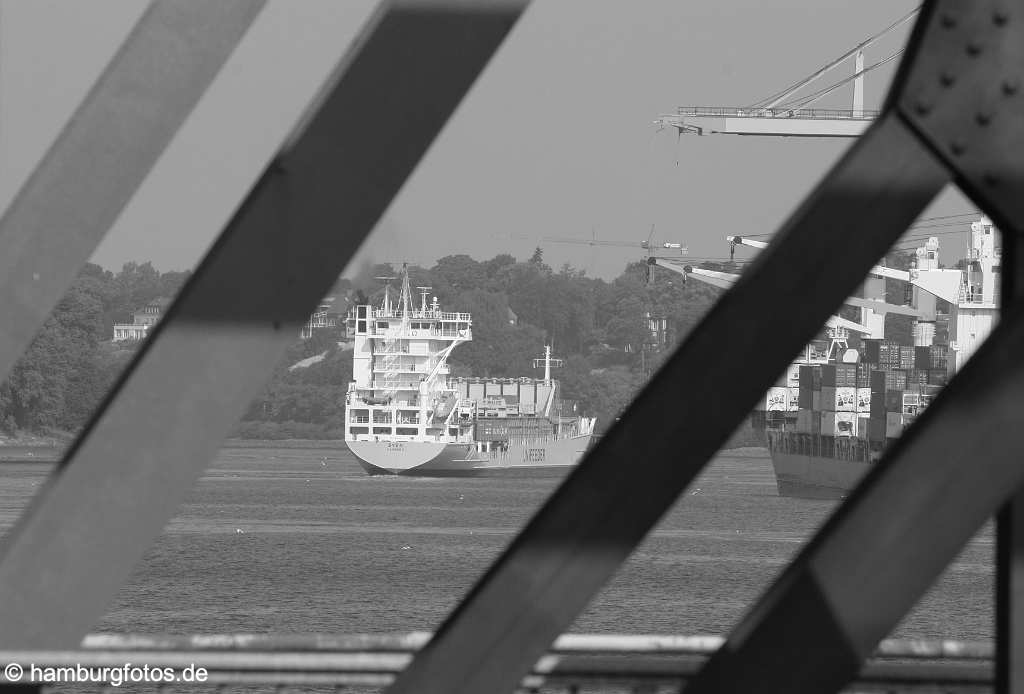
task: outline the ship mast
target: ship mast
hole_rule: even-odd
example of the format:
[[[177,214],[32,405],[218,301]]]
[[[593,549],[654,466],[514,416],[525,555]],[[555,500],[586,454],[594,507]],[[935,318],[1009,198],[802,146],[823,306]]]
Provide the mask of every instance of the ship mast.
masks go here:
[[[390,315],[391,311],[390,296],[389,292],[390,282],[396,278],[392,276],[377,276],[373,279],[384,282],[384,296],[381,308],[385,316]]]
[[[551,345],[545,345],[544,357],[534,359],[534,368],[544,367],[544,383],[547,387],[551,385],[551,367],[557,368],[562,366],[563,360],[551,357]]]

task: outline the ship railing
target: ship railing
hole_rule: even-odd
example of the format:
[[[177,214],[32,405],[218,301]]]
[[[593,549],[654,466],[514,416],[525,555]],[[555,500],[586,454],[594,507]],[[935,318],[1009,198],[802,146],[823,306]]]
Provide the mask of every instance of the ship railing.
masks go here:
[[[433,637],[428,631],[397,634],[334,635],[264,635],[242,634],[178,636],[88,635],[80,648],[72,650],[0,651],[2,663],[31,663],[36,669],[25,667],[20,684],[27,685],[47,672],[76,671],[80,668],[99,674],[103,668],[120,672],[126,662],[139,671],[170,668],[175,676],[198,679],[187,684],[189,691],[245,692],[257,687],[279,692],[348,691],[352,688],[383,688],[391,684]],[[561,693],[595,688],[634,693],[649,692],[679,693],[724,642],[719,636],[568,634],[559,637],[521,680],[522,690]],[[944,640],[884,640],[860,670],[850,687],[855,690],[884,691],[988,691],[993,685],[994,646],[990,643]],[[76,691],[109,691],[105,682],[76,683]],[[166,684],[167,691],[177,691],[178,684]]]
[[[393,319],[400,320],[404,319],[417,320],[431,320],[471,322],[471,314],[459,312],[451,312],[427,310],[428,311],[416,310],[412,310],[405,312],[400,308],[394,309],[386,311],[382,309],[374,309],[372,313],[372,318],[377,319]]]
[[[878,115],[880,111],[863,109],[857,110],[850,109],[806,108],[799,109],[777,108],[768,109],[762,108],[709,106],[684,106],[677,109],[678,116],[703,117],[764,118],[794,118],[816,120],[820,119],[829,120],[843,119],[860,120],[874,120]]]

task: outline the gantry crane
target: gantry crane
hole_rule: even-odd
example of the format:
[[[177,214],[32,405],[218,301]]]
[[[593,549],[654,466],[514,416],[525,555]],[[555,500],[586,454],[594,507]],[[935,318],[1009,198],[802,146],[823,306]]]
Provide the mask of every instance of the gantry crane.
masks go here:
[[[916,252],[918,267],[909,271],[877,266],[870,270],[863,297],[849,297],[843,303],[862,309],[861,324],[834,316],[829,320],[829,327],[856,331],[873,338],[884,338],[884,318],[887,313],[910,316],[915,319],[915,344],[932,345],[937,314],[936,299],[941,299],[956,307],[961,298],[963,274],[960,270],[940,269],[938,265],[938,240],[933,236]],[[738,274],[710,270],[683,264],[665,259],[653,258],[648,264],[659,266],[721,288],[729,288],[739,278]],[[912,306],[890,304],[885,301],[885,277],[907,283],[916,289]],[[728,236],[731,258],[737,244],[759,249],[767,247],[768,243],[738,236]]]
[[[752,105],[743,107],[703,106],[682,106],[675,113],[662,115],[654,122],[663,127],[674,127],[679,134],[723,134],[804,137],[858,137],[878,113],[864,108],[864,75],[892,61],[902,53],[902,47],[881,60],[865,67],[864,62],[864,50],[912,19],[918,13],[915,9],[886,28],[794,84]],[[841,87],[853,82],[853,97],[850,109],[811,108],[812,105]],[[851,75],[812,93],[802,93],[805,88],[851,59],[854,67]]]

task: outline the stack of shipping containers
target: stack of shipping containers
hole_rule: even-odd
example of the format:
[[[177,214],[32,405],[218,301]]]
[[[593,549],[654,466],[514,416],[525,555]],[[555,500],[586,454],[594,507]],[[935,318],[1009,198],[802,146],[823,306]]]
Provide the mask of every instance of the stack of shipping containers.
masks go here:
[[[838,363],[800,366],[791,373],[790,382],[796,385],[790,391],[795,397],[795,418],[787,428],[801,434],[812,434],[831,437],[856,437],[880,444],[899,436],[903,430],[931,400],[948,378],[949,360],[948,346],[910,347],[886,340],[862,340],[858,364]],[[782,400],[777,387],[765,402],[766,406]]]

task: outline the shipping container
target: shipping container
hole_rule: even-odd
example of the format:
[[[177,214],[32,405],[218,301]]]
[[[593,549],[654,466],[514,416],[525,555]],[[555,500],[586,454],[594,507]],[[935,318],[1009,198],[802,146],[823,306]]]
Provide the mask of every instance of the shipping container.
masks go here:
[[[857,364],[838,363],[840,364],[831,364],[822,366],[822,387],[856,387],[857,369]]]
[[[869,410],[869,414],[872,418],[884,421],[886,409],[884,394],[872,394],[872,397]]]
[[[857,412],[869,412],[872,399],[871,389],[868,387],[859,387],[857,390]]]
[[[797,387],[787,387],[788,399],[786,411],[795,412],[800,408],[800,389]]]
[[[813,409],[813,391],[809,389],[804,389],[802,388],[798,390],[799,396],[798,407],[802,410],[809,410]]]
[[[827,364],[821,366],[821,388],[831,387],[835,387],[836,383],[836,364]]]
[[[887,390],[884,397],[885,409],[887,413],[892,412],[901,412],[903,403],[904,390]]]
[[[868,439],[869,425],[870,418],[866,416],[857,416],[857,423],[856,436],[863,439]]]
[[[880,341],[873,339],[862,339],[862,360],[869,364],[878,364],[880,357]]]
[[[848,437],[856,435],[857,423],[857,417],[855,413],[845,412],[822,412],[820,429],[823,436],[835,436]]]
[[[907,381],[906,373],[904,371],[896,370],[885,371],[885,385],[886,391],[901,391],[906,389]]]
[[[946,384],[948,379],[948,374],[946,368],[940,369],[929,369],[927,373],[927,384],[941,386]]]
[[[813,375],[814,367],[810,365],[800,365],[799,370],[799,384],[801,388],[810,391],[814,389],[813,384]]]
[[[797,364],[791,364],[787,367],[786,374],[786,387],[798,387],[800,382],[800,373],[802,366]]]
[[[910,346],[902,346],[899,348],[900,360],[900,369],[911,369],[915,368],[915,348]]]
[[[821,409],[824,411],[847,412],[856,412],[857,390],[855,387],[838,387],[828,388],[823,386],[821,400]]]
[[[796,424],[795,429],[797,433],[806,434],[813,434],[815,429],[814,422],[818,420],[818,427],[820,431],[820,421],[817,417],[817,414],[809,410],[801,409],[797,414]]]
[[[886,372],[880,370],[871,372],[870,379],[870,388],[873,393],[884,394],[886,387]]]
[[[822,408],[822,397],[821,390],[813,390],[812,393],[812,405],[811,409],[814,411],[820,411]]]
[[[868,424],[868,440],[875,442],[884,442],[886,438],[886,423],[885,419],[870,418]]]
[[[886,416],[886,438],[895,438],[901,435],[903,428],[903,414],[900,412],[888,412]]]
[[[788,407],[788,388],[776,386],[769,389],[766,398],[765,409],[770,412],[778,411],[780,412],[785,411]]]
[[[917,347],[915,353],[918,369],[926,370],[931,369],[946,369],[948,361],[948,345],[936,344],[925,347]]]

